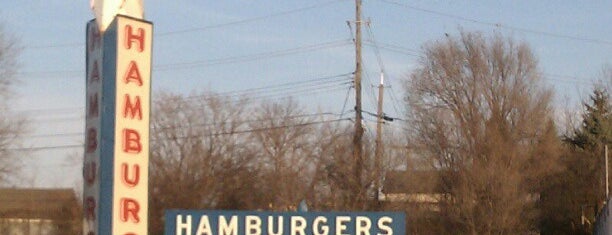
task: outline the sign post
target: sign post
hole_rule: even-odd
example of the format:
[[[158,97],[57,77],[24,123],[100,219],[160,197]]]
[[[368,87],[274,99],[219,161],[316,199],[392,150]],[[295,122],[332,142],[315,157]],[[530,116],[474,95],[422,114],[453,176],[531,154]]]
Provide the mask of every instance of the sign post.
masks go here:
[[[114,15],[112,21],[107,25],[101,25],[96,19],[87,23],[86,70],[86,127],[83,175],[84,179],[83,198],[84,220],[84,234],[91,235],[103,234],[142,235],[147,234],[148,196],[149,126],[151,74],[151,57],[153,28],[150,22],[124,15]]]

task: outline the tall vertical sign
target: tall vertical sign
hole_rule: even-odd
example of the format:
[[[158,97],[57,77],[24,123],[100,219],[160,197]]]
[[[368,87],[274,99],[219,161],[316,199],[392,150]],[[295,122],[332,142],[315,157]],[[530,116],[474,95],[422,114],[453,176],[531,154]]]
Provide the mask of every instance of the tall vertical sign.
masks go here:
[[[95,46],[87,49],[87,85],[86,150],[84,164],[84,186],[85,234],[101,234],[142,235],[147,234],[148,196],[149,125],[151,72],[152,23],[129,17],[118,15],[102,34],[93,21],[88,24],[87,42]]]
[[[100,191],[101,182],[100,181],[100,143],[101,117],[102,109],[101,105],[102,81],[102,42],[103,42],[95,20],[91,20],[87,25],[86,32],[86,107],[85,142],[83,174],[84,181],[83,192],[84,234],[96,234],[100,219],[99,206],[101,192]]]

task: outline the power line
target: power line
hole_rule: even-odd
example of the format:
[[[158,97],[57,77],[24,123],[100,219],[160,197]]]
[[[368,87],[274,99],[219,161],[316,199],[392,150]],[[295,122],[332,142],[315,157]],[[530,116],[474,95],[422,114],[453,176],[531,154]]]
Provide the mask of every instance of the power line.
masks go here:
[[[396,113],[396,115],[400,115],[403,113],[399,111],[399,101],[396,96],[395,91],[393,88],[393,86],[389,86],[391,93],[390,91],[390,96],[392,100],[393,107]]]
[[[352,82],[344,82],[339,84],[333,84],[320,87],[312,88],[300,88],[299,90],[295,90],[285,91],[281,93],[274,93],[245,98],[240,100],[234,100],[230,99],[222,101],[223,104],[229,104],[240,101],[247,102],[253,102],[259,100],[264,100],[272,98],[280,99],[279,98],[285,99],[299,96],[315,94],[324,92],[327,93],[334,91],[343,90],[347,88]]]
[[[23,136],[23,137],[28,139],[39,138],[48,138],[67,137],[71,137],[84,136],[84,133],[82,132],[73,132],[69,133],[65,133],[47,134],[27,135]]]
[[[545,76],[544,79],[546,80],[550,80],[567,83],[571,83],[579,85],[595,85],[596,83],[592,81],[583,79],[573,76],[557,74],[547,73],[543,73],[541,74]],[[557,77],[555,78],[550,78],[552,77]]]
[[[280,117],[273,118],[257,119],[234,121],[214,123],[205,123],[185,125],[173,126],[169,126],[153,127],[152,130],[161,129],[159,130],[173,129],[197,127],[204,127],[218,125],[235,125],[237,126],[250,123],[264,122],[268,121],[277,120],[292,120],[302,118],[318,117],[327,116],[338,116],[339,114],[328,112],[326,113],[321,113],[305,114]]]
[[[46,113],[51,113],[49,112],[56,113],[75,113],[75,111],[84,111],[84,107],[64,107],[62,108],[58,108],[38,109],[32,109],[20,110],[16,110],[16,112],[25,114],[27,113],[32,114],[45,112]]]
[[[250,100],[256,100],[269,98],[276,97],[296,97],[300,95],[307,94],[313,94],[322,91],[341,89],[346,89],[344,88],[352,83],[349,81],[344,82],[332,84],[326,84],[308,87],[300,87],[295,90],[286,90],[282,91],[282,90],[277,91],[269,92],[269,94],[261,94],[249,97],[245,97],[245,99]]]
[[[330,1],[319,4],[312,5],[310,6],[282,12],[275,13],[263,16],[256,17],[240,20],[219,24],[206,26],[202,27],[196,27],[189,29],[180,30],[161,33],[158,35],[162,36],[178,34],[187,33],[223,27],[252,22],[257,21],[264,20],[270,18],[275,17],[292,14],[300,12],[314,9],[323,7],[337,3],[337,2],[346,1],[348,0],[333,0],[335,1]]]
[[[406,51],[419,54],[422,53],[422,50],[418,50],[409,48],[386,42],[376,41],[375,42],[379,47],[383,47],[394,48],[398,50]],[[375,41],[367,41],[372,43]]]
[[[345,89],[352,83],[348,81],[344,82],[335,84],[323,84],[323,86],[319,85],[314,87],[302,87],[295,90],[285,90],[280,93],[276,93],[264,94],[256,96],[246,97],[246,101],[250,103],[260,100],[263,100],[273,98],[281,99],[294,97],[306,95],[318,94],[319,93],[336,91]],[[184,97],[187,99],[196,99],[199,97],[208,100],[212,99],[216,97],[220,97],[220,95],[211,95],[209,96],[196,96]],[[76,118],[69,117],[65,118],[57,118],[49,121],[57,122],[68,121],[73,121],[78,119]],[[235,102],[239,102],[240,100],[227,99],[220,102],[223,104],[229,105]],[[31,136],[34,137],[50,137],[43,135],[41,136]],[[76,109],[83,109],[81,108],[73,108]],[[79,117],[78,120],[83,120]],[[235,94],[236,97],[239,94]]]
[[[362,71],[362,77],[365,77],[369,83],[371,85],[364,88],[362,88],[370,91],[368,92],[366,91],[370,97],[368,97],[368,98],[370,105],[375,106],[376,106],[376,98],[375,91],[372,89],[373,83],[369,73],[367,67],[363,66]],[[362,56],[362,60],[361,58],[363,64],[367,64],[366,59],[365,60]],[[362,79],[362,84],[363,82],[363,78]],[[362,42],[364,42],[363,39]]]
[[[262,93],[257,96],[245,97],[253,100],[258,99],[281,96],[285,95],[290,96],[295,96],[301,94],[310,94],[319,92],[323,90],[327,90],[340,88],[344,89],[351,81],[349,77],[352,73],[345,73],[341,74],[326,76],[300,81],[291,82],[274,85],[218,93],[213,93],[205,95],[194,95],[185,97],[185,99],[198,99],[202,98],[207,99],[211,99],[221,97],[236,97],[245,96],[257,92]],[[63,108],[39,109],[16,110],[17,113],[24,114],[67,114],[80,113],[84,112],[84,107],[61,107]],[[61,121],[66,120],[61,118],[55,118],[54,121]],[[70,117],[71,120],[75,118]]]
[[[76,117],[64,117],[52,118],[35,116],[31,119],[27,119],[30,120],[36,120],[33,122],[38,123],[57,123],[73,121],[82,121],[86,118],[84,116]]]
[[[262,16],[255,17],[239,20],[218,24],[205,26],[173,31],[163,32],[156,34],[156,36],[161,36],[161,37],[179,34],[189,33],[193,32],[206,30],[236,25],[258,21],[264,20],[270,18],[287,15],[324,7],[340,2],[348,0],[334,0],[325,2],[305,7],[284,11],[270,14]],[[83,46],[85,43],[73,42],[75,43],[53,44],[47,45],[29,46],[23,49],[40,49],[57,48],[74,47]]]
[[[346,82],[331,84],[325,84],[307,87],[303,87],[289,88],[289,90],[284,90],[280,93],[276,92],[276,93],[263,94],[255,96],[246,97],[246,102],[251,103],[259,100],[263,100],[273,98],[281,99],[300,96],[305,95],[309,95],[321,93],[326,92],[326,93],[334,91],[347,89],[346,88],[352,83],[348,81]],[[208,96],[195,96],[185,97],[185,99],[197,99],[198,97],[204,100],[208,100],[216,98],[222,96],[215,94]],[[84,118],[65,117],[67,118],[56,118],[52,120],[46,120],[49,121],[57,122],[68,121],[81,120]],[[224,104],[229,105],[235,102],[240,102],[240,100],[225,99],[227,100],[221,100],[221,103]],[[28,137],[41,137],[39,138],[53,137],[48,135],[36,135]],[[83,109],[81,108],[74,108],[77,109]],[[236,96],[240,94],[234,94]],[[196,102],[195,100],[190,102]],[[207,107],[202,107],[203,109]],[[44,122],[44,120],[40,122]]]
[[[371,46],[375,47],[379,49],[382,49],[393,52],[410,56],[415,57],[419,57],[419,51],[399,46],[392,44],[381,42],[376,42],[368,40],[369,41],[365,41],[365,44]]]
[[[22,78],[36,76],[55,77],[59,76],[64,77],[69,77],[84,76],[86,71],[82,70],[48,70],[46,71],[31,71],[19,72],[15,74],[17,78]]]
[[[350,118],[341,118],[337,119],[320,121],[317,121],[287,125],[274,126],[270,127],[258,128],[251,129],[238,131],[222,132],[203,135],[194,135],[179,137],[175,137],[178,139],[192,138],[201,137],[212,137],[226,135],[230,135],[243,134],[255,132],[259,132],[272,130],[290,128],[307,126],[328,123],[332,123],[344,121],[350,121]]]
[[[72,42],[74,43],[55,44],[41,45],[37,45],[24,47],[24,49],[42,49],[57,48],[76,47],[83,47],[84,45],[84,43],[76,42]]]
[[[347,90],[347,91],[343,105],[341,110],[340,117],[342,117],[344,115],[346,106],[347,104],[351,89],[354,87],[352,86],[350,86]]]
[[[518,27],[503,24],[499,23],[493,23],[475,19],[457,15],[450,14],[446,13],[413,6],[405,3],[402,3],[390,0],[377,0],[384,3],[385,3],[403,7],[418,11],[425,12],[431,14],[464,21],[474,23],[485,25],[498,28],[503,28],[516,31],[534,34],[544,35],[545,36],[565,39],[579,41],[596,44],[612,46],[612,41],[582,37],[549,32]]]
[[[352,44],[350,39],[344,39],[342,40],[338,40],[322,43],[314,44],[279,50],[267,52],[245,55],[213,59],[207,60],[176,63],[153,66],[153,71],[163,71],[174,70],[189,69],[199,67],[205,67],[217,65],[240,63],[258,60],[267,59],[291,55],[295,54],[304,53],[327,49],[348,45]],[[38,76],[53,75],[71,75],[84,74],[85,70],[51,70],[49,71],[29,71],[17,73],[17,76],[33,76],[40,75]]]
[[[367,31],[370,38],[370,40],[374,47],[374,51],[381,71],[381,73],[385,73],[384,62],[383,64],[382,58],[377,41],[376,41],[373,33],[371,27],[371,22],[367,23],[369,24],[366,24]]]
[[[260,122],[272,120],[287,119],[292,119],[313,117],[322,116],[337,116],[341,115],[329,112],[321,112],[323,113],[302,114],[282,117],[261,119],[253,119],[237,121],[232,121],[226,122],[226,121],[215,123],[205,123],[185,125],[171,126],[165,126],[159,127],[153,126],[152,130],[160,129],[161,130],[172,129],[176,129],[188,127],[202,127],[218,125],[243,125],[243,124]],[[81,137],[85,135],[85,132],[72,132],[68,133],[43,134],[33,135],[28,135],[22,136],[27,139],[38,138],[44,138],[67,137]]]
[[[242,134],[272,130],[288,128],[300,127],[321,124],[327,123],[331,123],[345,121],[350,121],[350,118],[345,118],[341,119],[337,119],[320,121],[316,121],[310,122],[290,125],[272,126],[274,127],[257,128],[237,131],[223,132],[215,133],[204,135],[195,135],[180,137],[175,137],[178,139],[190,138],[205,137],[212,137],[226,135],[233,135]],[[84,144],[77,144],[73,145],[67,145],[45,146],[34,147],[12,148],[6,150],[11,151],[17,151],[15,152],[24,151],[35,151],[46,150],[63,149],[80,148],[84,147]],[[150,141],[156,141],[154,138]]]
[[[369,82],[370,86],[366,86],[366,90],[367,89],[371,92],[367,92],[369,95],[370,96],[368,100],[371,106],[376,107],[376,96],[375,92],[373,88],[375,86],[374,83],[373,83],[367,68],[363,68],[364,72],[363,73],[368,82]],[[365,61],[367,60],[363,59],[362,58],[364,64],[366,63]]]
[[[32,147],[14,148],[10,148],[5,150],[18,152],[25,151],[32,151],[49,150],[66,149],[79,148],[84,147],[84,144],[80,144],[76,145],[66,145],[46,146]]]
[[[317,83],[323,81],[337,81],[339,77],[342,80],[347,80],[347,76],[349,76],[353,73],[345,73],[341,74],[311,79],[303,81],[299,81],[286,83],[275,85],[261,87],[255,88],[251,88],[238,91],[234,91],[218,93],[218,96],[235,96],[235,93],[250,93],[258,91],[265,90],[273,88],[278,88],[285,89],[288,87],[316,82]],[[199,96],[192,96],[188,98],[196,98]]]
[[[220,93],[216,93],[201,95],[197,95],[185,97],[186,100],[194,100],[193,102],[210,100],[218,98],[226,98],[219,101],[224,104],[230,104],[236,102],[253,102],[257,100],[264,100],[269,98],[280,97],[286,98],[295,97],[308,94],[314,94],[324,92],[329,92],[337,90],[344,89],[351,84],[350,80],[346,79],[349,73],[329,76],[302,81],[286,83],[282,84],[242,90]]]
[[[345,39],[343,40],[339,40],[311,45],[302,46],[294,48],[280,50],[255,54],[222,58],[209,60],[198,61],[179,63],[156,66],[156,70],[160,71],[169,70],[187,69],[197,67],[203,67],[215,65],[238,63],[252,61],[256,60],[267,59],[284,56],[301,53],[310,52],[349,45],[351,40]]]

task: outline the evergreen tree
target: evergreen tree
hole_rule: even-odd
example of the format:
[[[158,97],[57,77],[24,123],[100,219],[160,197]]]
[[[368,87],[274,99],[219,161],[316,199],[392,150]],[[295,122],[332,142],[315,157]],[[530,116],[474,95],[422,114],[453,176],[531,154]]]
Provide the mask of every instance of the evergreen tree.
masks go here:
[[[602,146],[608,143],[611,135],[610,120],[610,111],[609,94],[604,88],[595,88],[592,95],[590,97],[590,103],[584,103],[585,109],[585,113],[583,116],[582,126],[574,131],[573,136],[566,136],[565,141],[575,147],[587,151],[592,152],[602,148]]]
[[[584,102],[584,112],[581,125],[563,138],[567,149],[563,155],[564,170],[548,179],[551,184],[542,192],[540,203],[542,214],[541,229],[543,234],[591,234],[596,215],[603,205],[605,199],[605,182],[604,147],[612,139],[611,107],[607,90],[598,86],[589,97],[588,101]]]

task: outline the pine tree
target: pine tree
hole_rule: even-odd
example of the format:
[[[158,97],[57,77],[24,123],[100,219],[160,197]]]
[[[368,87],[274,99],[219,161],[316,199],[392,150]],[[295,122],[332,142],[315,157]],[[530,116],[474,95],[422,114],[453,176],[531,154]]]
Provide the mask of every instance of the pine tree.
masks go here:
[[[596,215],[601,208],[605,199],[605,168],[603,155],[605,146],[612,139],[611,106],[608,93],[606,89],[599,87],[594,89],[588,100],[583,103],[584,109],[581,125],[563,138],[568,150],[563,154],[563,162],[565,170],[549,178],[550,185],[542,193],[540,203],[542,214],[541,229],[543,234],[591,234]]]
[[[610,121],[610,115],[611,109],[609,101],[609,94],[604,88],[595,88],[592,95],[590,97],[590,103],[584,103],[585,109],[582,125],[578,129],[574,131],[573,136],[566,137],[566,142],[580,149],[591,152],[598,149],[609,142],[611,134]]]

